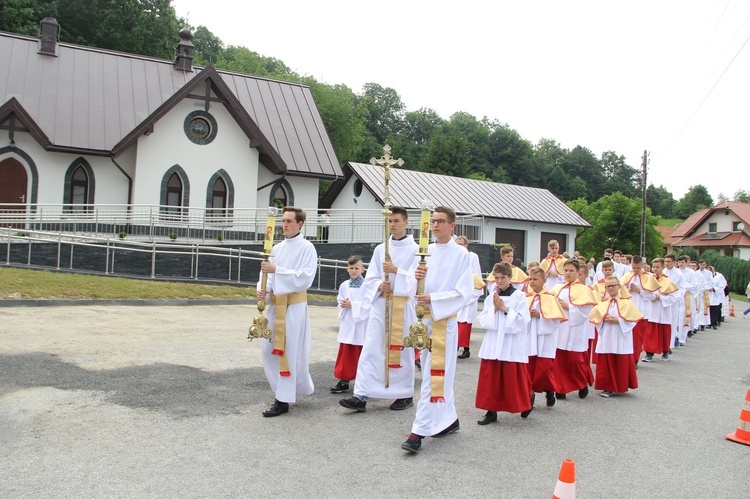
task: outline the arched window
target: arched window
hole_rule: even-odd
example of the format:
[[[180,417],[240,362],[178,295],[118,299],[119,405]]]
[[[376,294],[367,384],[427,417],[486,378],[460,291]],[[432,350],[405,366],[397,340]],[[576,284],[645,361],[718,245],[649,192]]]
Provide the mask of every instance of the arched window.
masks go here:
[[[160,213],[163,215],[169,213],[171,218],[177,215],[184,216],[188,214],[189,199],[190,191],[190,183],[186,173],[183,168],[178,165],[174,165],[166,171],[162,179],[160,193]]]
[[[94,197],[95,183],[94,172],[92,168],[85,158],[79,157],[70,164],[65,174],[64,183],[63,204],[69,205],[67,209],[74,212],[82,212],[88,210],[90,205],[94,204]]]
[[[207,216],[220,217],[226,217],[231,216],[234,204],[234,186],[230,176],[225,170],[220,169],[211,177],[207,185],[206,200],[206,212]]]
[[[84,169],[80,165],[74,172],[71,181],[71,189],[70,193],[71,207],[71,211],[82,211],[88,203],[88,177]]]
[[[172,213],[179,213],[182,206],[183,185],[178,173],[173,173],[169,179],[167,184],[166,207],[167,207],[166,211]]]
[[[294,194],[291,186],[285,179],[281,179],[273,184],[271,187],[269,197],[269,207],[273,207],[282,208],[286,206],[294,206]]]
[[[213,216],[222,216],[226,215],[227,188],[225,182],[220,178],[215,181],[213,188],[211,207]]]

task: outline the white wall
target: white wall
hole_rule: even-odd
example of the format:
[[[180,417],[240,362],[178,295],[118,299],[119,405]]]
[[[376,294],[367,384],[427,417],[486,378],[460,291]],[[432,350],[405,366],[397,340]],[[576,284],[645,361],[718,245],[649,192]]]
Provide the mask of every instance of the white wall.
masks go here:
[[[498,228],[505,229],[522,230],[526,232],[525,249],[525,256],[524,263],[536,260],[539,261],[546,257],[546,253],[540,254],[542,232],[562,233],[567,234],[567,250],[570,255],[575,251],[575,240],[577,231],[576,227],[534,222],[519,221],[499,219],[491,219],[487,218],[485,222],[483,233],[483,243],[487,244],[491,244],[495,243],[495,230]]]
[[[709,224],[713,223],[717,224],[716,232],[731,232],[733,223],[743,221],[730,210],[727,211],[723,210],[717,210],[712,213],[696,230],[695,234],[700,234],[709,232]]]
[[[234,209],[255,208],[257,204],[258,166],[258,151],[249,147],[249,140],[223,105],[213,103],[209,112],[217,121],[217,136],[211,143],[204,145],[195,144],[186,137],[184,130],[184,120],[189,113],[204,109],[204,102],[186,98],[155,124],[153,134],[139,138],[137,150],[137,162],[133,203],[156,205],[160,203],[161,183],[165,172],[175,164],[179,164],[187,174],[190,184],[190,207],[205,208],[208,183],[211,177],[220,169],[224,169],[230,177],[235,188]]]

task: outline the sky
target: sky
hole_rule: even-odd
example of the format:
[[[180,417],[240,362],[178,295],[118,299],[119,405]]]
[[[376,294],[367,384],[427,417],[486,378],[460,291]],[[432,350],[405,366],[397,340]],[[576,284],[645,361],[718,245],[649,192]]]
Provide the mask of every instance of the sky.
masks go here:
[[[172,0],[177,15],[187,18],[191,26],[204,25],[227,45],[240,45],[265,56],[278,58],[296,72],[330,84],[345,84],[358,94],[368,81],[396,89],[408,111],[429,107],[445,118],[459,111],[504,122],[534,144],[542,138],[553,139],[569,150],[580,144],[599,156],[608,149],[624,156],[630,166],[640,169],[644,150],[649,151],[648,182],[666,187],[678,200],[694,185],[705,185],[715,200],[720,193],[731,198],[738,189],[750,191],[750,179],[745,170],[750,163],[746,149],[750,142],[750,2],[741,0],[717,1],[674,0],[614,2],[600,1],[550,1],[464,0],[460,2],[410,0],[367,2],[344,0],[239,2],[235,0]]]

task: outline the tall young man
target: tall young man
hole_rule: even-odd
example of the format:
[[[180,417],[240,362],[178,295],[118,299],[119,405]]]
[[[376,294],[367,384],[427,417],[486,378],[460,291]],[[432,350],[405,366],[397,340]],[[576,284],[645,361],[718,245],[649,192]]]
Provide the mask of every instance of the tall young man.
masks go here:
[[[673,316],[673,308],[676,304],[678,299],[678,287],[663,273],[664,263],[664,258],[657,258],[652,261],[651,267],[655,278],[659,285],[659,289],[653,292],[653,295],[648,328],[644,337],[643,348],[646,353],[643,362],[652,362],[654,353],[661,353],[664,361],[668,361],[671,344]]]
[[[403,337],[408,333],[410,325],[416,321],[415,308],[411,298],[417,289],[411,268],[417,261],[418,246],[411,235],[407,235],[408,219],[407,211],[400,207],[391,207],[388,219],[390,236],[389,245],[389,254],[385,255],[385,244],[381,243],[375,248],[363,286],[365,290],[365,298],[370,304],[370,310],[364,343],[358,364],[353,396],[339,401],[344,408],[364,413],[369,399],[396,399],[390,406],[390,410],[403,410],[413,406],[414,380],[414,349],[403,348]],[[390,334],[391,349],[388,353],[389,384],[386,388],[385,357],[386,334]],[[392,305],[389,316],[390,324],[385,324],[386,296],[392,292]]]
[[[441,437],[458,430],[460,426],[456,411],[453,385],[456,364],[457,336],[456,314],[473,295],[474,285],[468,252],[452,239],[456,216],[452,207],[439,206],[434,209],[431,224],[435,242],[428,247],[429,256],[426,268],[414,268],[415,279],[424,279],[424,294],[416,295],[417,303],[425,307],[426,313],[423,321],[432,340],[432,350],[422,350],[422,379],[421,394],[410,435],[400,448],[413,453],[420,451],[424,436]]]
[[[317,254],[314,246],[299,233],[307,216],[302,209],[295,207],[284,207],[282,214],[282,228],[285,239],[272,248],[270,260],[261,263],[261,272],[268,274],[267,291],[257,291],[258,300],[270,295],[270,305],[267,309],[268,325],[272,332],[271,341],[262,341],[261,351],[265,374],[276,397],[273,405],[262,414],[266,417],[274,417],[289,412],[289,404],[296,402],[296,394],[311,395],[315,389],[309,371],[309,362],[311,347],[311,335],[306,292],[313,282],[317,268]]]
[[[648,327],[652,305],[653,293],[659,289],[659,285],[655,278],[650,274],[643,270],[643,258],[637,255],[632,257],[632,271],[625,274],[620,281],[623,287],[628,289],[631,295],[631,300],[643,317],[638,321],[632,331],[633,347],[633,360],[636,365],[640,359],[642,351],[644,338]]]

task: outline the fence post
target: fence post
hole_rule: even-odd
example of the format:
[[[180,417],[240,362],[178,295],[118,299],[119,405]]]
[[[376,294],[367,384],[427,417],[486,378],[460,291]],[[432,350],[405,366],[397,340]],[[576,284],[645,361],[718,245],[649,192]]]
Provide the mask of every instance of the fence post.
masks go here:
[[[321,282],[320,284],[321,278],[321,258],[322,257],[318,256],[318,276],[317,281],[318,279],[317,288],[319,291],[321,288]]]
[[[61,250],[61,242],[62,234],[58,234],[58,240],[57,259],[57,263],[56,270],[60,270]]]
[[[199,263],[199,258],[200,254],[198,245],[196,245],[195,267],[195,274],[194,279],[198,281]]]
[[[241,246],[238,250],[238,262],[237,271],[238,275],[237,282],[240,283],[241,281],[241,271],[242,253],[242,249]]]
[[[229,256],[228,261],[229,259],[228,277],[228,281],[231,281],[232,263],[232,250],[230,247],[229,252]]]
[[[191,248],[190,254],[191,258],[190,267],[190,277],[193,278],[195,277],[194,271],[195,257],[197,250],[197,245],[192,245]]]
[[[9,265],[10,261],[11,243],[11,229],[9,226],[7,229],[7,240],[6,261],[6,265]]]
[[[72,270],[73,268],[74,246],[75,247],[73,243],[71,243],[70,246],[70,252],[69,269]]]
[[[154,279],[155,277],[155,267],[156,247],[156,243],[152,241],[152,252],[151,273],[151,278]]]
[[[153,211],[153,206],[149,207],[149,241],[153,241],[154,222]]]
[[[106,245],[105,267],[105,275],[109,275],[109,256],[110,250],[109,252],[110,246],[110,241],[108,237]]]

